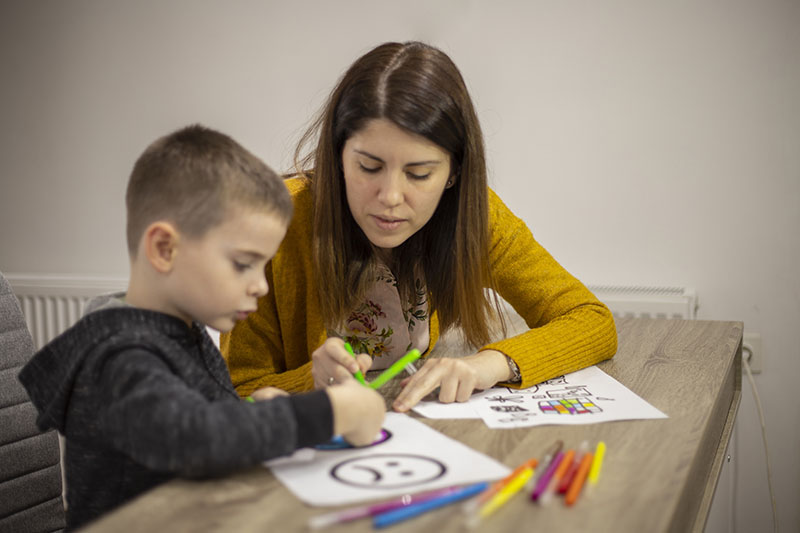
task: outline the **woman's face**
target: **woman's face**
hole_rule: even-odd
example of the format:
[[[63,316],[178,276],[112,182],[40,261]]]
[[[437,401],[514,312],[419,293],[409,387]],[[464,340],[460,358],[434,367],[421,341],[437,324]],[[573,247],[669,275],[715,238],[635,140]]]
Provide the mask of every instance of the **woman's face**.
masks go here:
[[[347,200],[352,215],[371,243],[379,249],[390,250],[400,245],[425,225],[431,218],[447,185],[450,174],[450,154],[425,138],[402,129],[387,119],[374,119],[347,140],[343,148],[342,159]]]

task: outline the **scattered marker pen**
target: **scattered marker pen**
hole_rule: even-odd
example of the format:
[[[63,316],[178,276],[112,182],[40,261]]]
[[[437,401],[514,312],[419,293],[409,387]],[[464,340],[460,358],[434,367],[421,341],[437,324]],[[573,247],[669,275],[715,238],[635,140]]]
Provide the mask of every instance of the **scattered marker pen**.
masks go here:
[[[605,442],[600,441],[597,445],[593,460],[588,477],[590,486],[595,485],[598,481],[606,448]]]
[[[557,490],[559,494],[565,494],[576,474],[582,458],[585,453],[589,450],[589,446],[588,441],[583,441],[580,446],[576,454],[572,463],[563,476],[560,481]]]
[[[577,499],[582,489],[592,463],[593,455],[591,452],[587,452],[583,456],[577,472],[570,486],[567,491],[565,498],[565,503],[569,506],[573,505]]]
[[[560,464],[564,456],[563,452],[559,451],[552,461],[548,464],[547,468],[541,478],[537,481],[534,489],[531,495],[531,500],[538,501],[547,488],[556,470]]]
[[[521,473],[527,469],[533,471],[538,464],[537,459],[533,458],[527,461],[518,467],[510,474],[504,478],[494,483],[485,491],[480,494],[475,498],[467,502],[463,505],[462,510],[465,514],[472,514],[483,504],[487,502],[513,480],[518,477]]]
[[[367,385],[363,375],[360,368],[354,373],[354,377],[363,385]],[[348,353],[355,359],[356,357],[351,346],[348,342],[344,342],[344,346]]]
[[[309,524],[310,529],[319,529],[333,525],[353,521],[358,519],[376,516],[386,512],[448,495],[461,490],[460,485],[446,488],[433,490],[415,494],[407,494],[397,499],[381,503],[370,505],[357,507],[311,517]]]
[[[475,527],[480,521],[480,520],[489,516],[506,503],[518,492],[522,489],[529,480],[533,474],[534,468],[527,463],[523,467],[522,471],[519,473],[488,501],[481,507],[479,511],[470,518],[467,523],[467,527]]]
[[[564,453],[552,477],[544,491],[540,496],[539,501],[540,503],[544,504],[548,503],[556,491],[558,486],[568,470],[574,462],[575,451],[571,449]]]
[[[373,389],[377,389],[393,378],[403,370],[407,365],[412,363],[418,359],[421,355],[418,349],[413,349],[396,361],[368,385]]]
[[[486,482],[482,482],[467,486],[447,495],[437,498],[432,499],[377,515],[373,519],[373,527],[378,528],[390,526],[394,524],[417,516],[424,513],[476,495],[488,488],[489,484]]]

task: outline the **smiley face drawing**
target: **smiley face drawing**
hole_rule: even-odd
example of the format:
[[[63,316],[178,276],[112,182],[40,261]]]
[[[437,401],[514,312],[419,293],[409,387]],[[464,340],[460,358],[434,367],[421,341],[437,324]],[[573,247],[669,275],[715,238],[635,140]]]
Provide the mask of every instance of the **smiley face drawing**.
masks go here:
[[[412,486],[438,479],[446,473],[446,466],[437,460],[423,456],[407,454],[377,454],[350,459],[339,463],[332,468],[330,474],[333,478],[347,485],[368,488],[382,488],[391,489]]]

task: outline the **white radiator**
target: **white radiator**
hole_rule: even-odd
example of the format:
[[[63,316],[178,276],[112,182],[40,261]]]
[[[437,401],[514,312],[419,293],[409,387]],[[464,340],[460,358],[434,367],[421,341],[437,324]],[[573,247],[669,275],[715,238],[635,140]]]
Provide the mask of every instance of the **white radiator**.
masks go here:
[[[97,278],[42,275],[6,274],[5,275],[19,301],[37,350],[75,323],[82,316],[86,303],[90,298],[107,293],[124,291],[127,286],[127,280],[116,278]]]
[[[101,278],[8,274],[7,278],[20,302],[28,326],[33,336],[36,349],[40,348],[76,322],[82,315],[87,301],[94,296],[114,292],[125,291],[127,280],[119,278]],[[695,319],[698,304],[694,289],[670,287],[589,286],[590,290],[611,309],[616,317],[641,317]]]
[[[616,317],[663,318],[696,319],[698,304],[696,293],[693,288],[670,287],[652,287],[602,286],[589,286],[588,288],[604,303],[605,303]]]

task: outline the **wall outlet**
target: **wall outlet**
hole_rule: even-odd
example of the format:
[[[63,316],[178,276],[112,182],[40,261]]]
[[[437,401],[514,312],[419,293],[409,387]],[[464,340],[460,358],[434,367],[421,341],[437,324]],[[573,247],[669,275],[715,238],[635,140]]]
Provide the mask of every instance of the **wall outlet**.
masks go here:
[[[761,335],[757,333],[743,332],[742,356],[743,360],[747,360],[750,366],[750,369],[753,374],[761,373],[763,369],[763,355]]]

